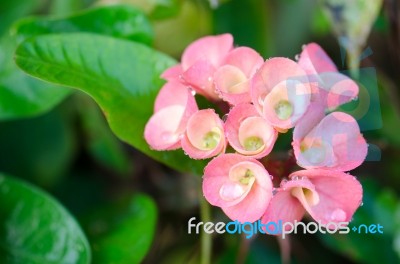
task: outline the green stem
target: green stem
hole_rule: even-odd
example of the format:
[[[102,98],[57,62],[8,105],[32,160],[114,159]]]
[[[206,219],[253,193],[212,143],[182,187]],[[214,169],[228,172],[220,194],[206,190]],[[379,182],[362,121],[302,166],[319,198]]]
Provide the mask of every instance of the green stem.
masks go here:
[[[211,262],[212,237],[211,234],[207,234],[206,232],[202,232],[201,235],[201,264],[210,264]],[[206,201],[202,195],[202,192],[200,192],[200,216],[201,220],[203,223],[210,222],[211,220],[211,210],[210,206],[207,201]]]

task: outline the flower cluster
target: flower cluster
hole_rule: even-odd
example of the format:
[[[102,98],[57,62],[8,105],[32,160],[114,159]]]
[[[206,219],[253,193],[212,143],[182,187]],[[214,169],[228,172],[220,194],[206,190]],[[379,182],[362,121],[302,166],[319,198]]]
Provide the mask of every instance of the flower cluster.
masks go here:
[[[282,220],[286,222],[300,220],[306,213],[322,224],[333,222],[349,222],[362,200],[362,187],[355,177],[346,172],[358,167],[365,159],[367,152],[367,145],[354,118],[346,113],[333,111],[339,106],[358,97],[358,85],[345,75],[341,74],[323,49],[315,43],[305,45],[297,61],[280,57],[264,60],[256,51],[247,47],[234,47],[231,34],[204,37],[189,45],[182,55],[181,63],[166,70],[161,76],[168,81],[160,91],[155,101],[154,114],[146,124],[144,136],[151,148],[160,151],[182,148],[188,156],[194,159],[205,159],[213,157],[204,170],[203,185],[204,196],[212,205],[220,207],[230,219],[242,222],[253,222],[260,219],[264,222]],[[304,169],[293,172],[280,182],[279,187],[273,188],[272,177],[263,164],[261,160],[271,152],[280,132],[284,133],[293,128],[293,151],[297,164]],[[195,99],[196,94],[203,96],[226,112],[219,115],[214,109],[199,109]],[[225,114],[227,119],[222,120],[219,116]]]

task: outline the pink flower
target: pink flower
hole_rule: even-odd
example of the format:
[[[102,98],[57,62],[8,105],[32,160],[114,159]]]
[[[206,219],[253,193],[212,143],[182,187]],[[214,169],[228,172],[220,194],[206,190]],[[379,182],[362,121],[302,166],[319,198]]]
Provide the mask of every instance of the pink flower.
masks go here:
[[[254,159],[235,154],[225,154],[211,160],[205,169],[203,180],[203,192],[208,202],[213,205],[221,208],[230,219],[242,222],[253,222],[261,218],[267,207],[272,196],[272,184],[270,176],[261,163]]]
[[[312,86],[313,92],[312,100],[319,103],[332,110],[333,109],[356,98],[358,94],[359,90],[357,83],[345,75],[338,72],[338,70],[333,62],[321,47],[315,43],[310,43],[304,47],[299,59],[298,63],[305,71],[308,75]]]
[[[156,98],[154,109],[154,113],[145,126],[144,136],[146,141],[152,149],[159,150],[171,150],[180,148],[180,141],[186,128],[186,125],[190,116],[195,113],[198,109],[195,99],[187,87],[176,81],[170,81],[163,86]]]
[[[182,55],[181,64],[172,67],[168,69],[161,75],[164,79],[171,80],[179,80],[184,83],[191,86],[195,91],[209,99],[215,101],[221,100],[215,90],[214,79],[214,72],[223,64],[226,57],[233,48],[233,37],[229,34],[221,34],[223,35],[211,36],[207,36],[199,39],[190,44],[185,50]]]
[[[263,63],[263,59],[257,52],[250,48],[246,47],[239,47],[231,51],[227,56],[224,62],[225,65],[221,67],[215,72],[214,79],[216,88],[221,95],[222,99],[233,105],[236,105],[242,103],[247,103],[251,102],[249,91],[250,87],[250,80],[257,70]]]
[[[264,118],[260,116],[255,108],[252,104],[240,104],[231,109],[225,124],[225,129],[227,138],[230,144],[238,153],[255,158],[261,158],[269,154],[271,151],[277,138],[277,132]]]
[[[289,59],[283,58],[273,58],[266,61],[255,75],[254,75],[251,88],[251,95],[252,101],[259,113],[266,118],[269,123],[275,127],[281,130],[292,128],[304,114],[306,112],[310,102],[311,90],[305,71],[295,62]]]
[[[323,112],[319,110],[322,106],[312,105],[316,108],[310,108],[310,112],[301,120],[295,128],[293,134],[293,144],[294,152],[298,165],[304,168],[309,169],[315,168],[328,169],[338,171],[349,171],[361,165],[367,154],[367,144],[360,131],[356,120],[350,115],[340,112],[334,112],[324,117]]]
[[[278,191],[272,199],[262,219],[262,223],[281,220],[284,222],[294,222],[294,220],[300,221],[306,212],[315,220],[324,225],[330,222],[338,223],[351,221],[353,214],[360,205],[362,201],[362,187],[355,177],[346,173],[327,170],[315,169],[317,170],[303,170],[292,173],[289,177],[290,181],[282,182]]]
[[[206,110],[201,110],[192,115],[187,123],[186,133],[182,139],[182,148],[192,159],[204,159],[212,157],[224,152],[226,147],[226,141],[222,121],[213,109],[204,109]]]

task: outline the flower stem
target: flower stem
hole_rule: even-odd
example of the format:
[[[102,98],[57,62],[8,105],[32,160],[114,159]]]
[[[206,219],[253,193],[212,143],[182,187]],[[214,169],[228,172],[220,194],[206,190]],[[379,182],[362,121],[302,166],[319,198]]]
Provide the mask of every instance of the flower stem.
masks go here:
[[[207,234],[206,232],[202,232],[201,235],[201,264],[210,264],[211,262],[212,237],[211,234]],[[210,222],[211,220],[211,210],[210,206],[203,196],[202,197],[202,192],[200,192],[200,198],[199,196],[200,204],[200,216],[201,220],[203,223]]]

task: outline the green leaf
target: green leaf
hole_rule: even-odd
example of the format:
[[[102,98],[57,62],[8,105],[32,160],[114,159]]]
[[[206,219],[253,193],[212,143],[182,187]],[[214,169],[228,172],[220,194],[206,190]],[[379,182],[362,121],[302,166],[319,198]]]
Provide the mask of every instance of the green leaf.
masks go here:
[[[192,1],[183,1],[180,12],[177,16],[167,19],[154,21],[155,39],[155,48],[174,57],[180,57],[184,49],[192,42],[205,35],[212,34],[211,21],[211,15],[209,10],[208,10],[200,3]]]
[[[14,25],[12,30],[18,37],[19,42],[32,36],[45,34],[56,33],[91,32],[144,43],[150,45],[153,39],[153,31],[150,23],[144,14],[134,7],[127,5],[113,5],[89,9],[73,15],[61,18],[26,18],[19,21]]]
[[[146,255],[150,247],[154,237],[157,219],[157,209],[155,204],[150,197],[142,194],[138,194],[130,198],[115,202],[96,211],[91,214],[85,226],[91,241],[93,252],[93,259],[94,263],[114,263],[125,264],[140,263]]]
[[[111,128],[119,138],[152,157],[178,170],[192,172],[201,175],[205,162],[191,160],[180,151],[158,152],[150,150],[143,136],[144,126],[152,114],[155,97],[163,83],[159,76],[166,68],[176,63],[174,60],[141,44],[92,34],[76,33],[78,34],[52,35],[39,36],[29,39],[21,44],[16,51],[15,59],[20,68],[32,75],[50,82],[77,88],[91,95],[103,110]]]
[[[178,15],[181,9],[182,4],[183,0],[151,0],[154,1],[154,5],[153,9],[150,14],[150,17],[155,20],[160,19],[164,19],[176,16]]]
[[[0,170],[11,175],[21,177],[44,187],[49,188],[54,186],[60,181],[71,164],[74,158],[76,151],[76,137],[74,129],[74,114],[67,104],[63,104],[47,114],[38,117],[24,120],[0,122]]]
[[[72,92],[67,89],[48,84],[37,80],[26,75],[19,69],[17,67],[13,61],[13,53],[16,46],[15,39],[10,37],[5,37],[0,40],[0,120],[7,120],[26,117],[30,117],[38,115],[48,111],[58,104]]]
[[[102,166],[112,170],[122,176],[125,176],[132,171],[132,162],[129,158],[120,141],[117,139],[108,126],[106,121],[101,111],[95,102],[90,98],[76,93],[76,99],[81,123],[85,137],[84,142],[85,145],[92,157]]]
[[[90,263],[91,255],[89,246],[84,234],[75,220],[59,203],[47,194],[36,188],[28,184],[15,179],[0,174],[0,258],[4,264],[19,263],[45,264],[72,263]]]
[[[118,5],[91,9],[72,16],[61,18],[26,18],[19,21],[14,25],[12,31],[16,38],[5,37],[0,42],[0,119],[4,120],[35,116],[48,111],[58,104],[72,92],[69,89],[61,88],[37,80],[23,74],[15,65],[12,59],[12,55],[16,46],[15,41],[20,42],[27,38],[36,35],[65,32],[77,32],[81,31],[90,32],[126,39],[133,40],[147,44],[151,44],[153,39],[153,33],[150,23],[142,12],[130,6]]]
[[[0,35],[3,35],[9,28],[12,23],[17,19],[36,10],[42,6],[46,2],[43,0],[30,1],[22,0],[15,0],[11,1],[0,1],[0,15],[1,19],[0,28]]]
[[[229,32],[233,34],[235,40],[235,44],[242,46],[248,46],[253,48],[259,52],[262,56],[267,57],[271,55],[272,41],[268,38],[272,37],[271,32],[271,18],[269,3],[263,0],[249,0],[245,1],[237,0],[231,0],[214,10],[213,15],[216,33],[224,33]],[[279,26],[283,23],[274,23],[274,28]],[[284,36],[289,37],[285,33]]]

